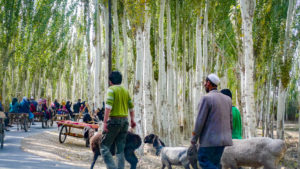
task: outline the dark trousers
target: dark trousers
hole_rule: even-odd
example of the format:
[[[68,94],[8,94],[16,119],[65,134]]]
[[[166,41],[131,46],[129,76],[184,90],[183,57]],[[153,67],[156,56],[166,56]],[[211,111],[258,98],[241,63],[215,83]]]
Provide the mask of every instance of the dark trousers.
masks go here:
[[[115,118],[117,119],[111,119],[107,121],[107,126],[108,132],[103,132],[103,139],[102,141],[100,150],[107,168],[110,169],[124,169],[125,159],[124,150],[126,142],[126,138],[129,124],[127,118],[119,118],[121,119]],[[115,163],[112,157],[112,155],[110,151],[111,146],[115,141],[117,152],[116,154],[117,158],[117,166]]]
[[[198,159],[199,163],[202,168],[203,169],[221,169],[220,161],[225,147],[223,146],[219,146],[221,147],[200,147],[198,151]]]

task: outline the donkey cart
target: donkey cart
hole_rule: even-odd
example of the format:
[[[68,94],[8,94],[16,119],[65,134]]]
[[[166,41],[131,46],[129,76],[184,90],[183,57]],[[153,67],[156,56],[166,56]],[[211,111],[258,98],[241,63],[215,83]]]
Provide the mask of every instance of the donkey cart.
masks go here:
[[[19,130],[19,126],[20,126],[22,130],[23,128],[26,133],[28,130],[29,127],[30,129],[31,122],[30,122],[28,113],[9,113],[8,115],[12,124],[14,123],[17,124],[17,130]]]
[[[49,112],[45,113],[47,112],[36,112],[32,113],[34,114],[35,121],[36,119],[37,121],[42,123],[42,128],[47,128],[51,126],[52,128],[53,124],[53,114],[50,110]]]
[[[83,138],[84,137],[83,134],[76,133],[71,131],[72,128],[80,129],[83,130],[84,128],[84,127],[88,126],[93,129],[96,130],[98,130],[98,124],[89,124],[81,122],[77,122],[66,120],[67,121],[61,120],[63,121],[57,121],[57,123],[58,127],[62,126],[61,127],[59,134],[59,141],[60,143],[64,143],[67,137],[67,136],[71,136],[79,138]],[[86,146],[88,146],[88,140],[86,143]]]

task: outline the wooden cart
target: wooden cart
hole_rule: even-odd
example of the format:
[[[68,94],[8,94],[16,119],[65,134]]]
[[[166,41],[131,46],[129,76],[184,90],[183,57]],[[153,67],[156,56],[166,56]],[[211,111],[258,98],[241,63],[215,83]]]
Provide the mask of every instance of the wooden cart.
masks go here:
[[[57,121],[58,128],[59,127],[61,127],[59,134],[59,141],[60,143],[64,143],[67,137],[67,136],[71,136],[79,138],[83,138],[83,135],[78,133],[74,133],[70,130],[73,128],[82,129],[84,129],[84,127],[88,126],[95,130],[98,130],[98,124],[90,124],[81,122],[77,122],[66,120],[67,121],[63,120],[61,121]],[[88,146],[88,144],[85,145]]]
[[[34,115],[34,119],[38,121],[38,122],[42,122],[42,128],[47,128],[51,126],[52,128],[53,124],[53,120],[54,121],[53,117],[53,113],[51,112],[50,111],[51,115],[50,116],[52,117],[48,118],[46,117],[44,112],[35,112],[33,113]]]
[[[29,119],[29,114],[27,113],[8,113],[8,115],[12,124],[17,124],[17,130],[19,130],[19,124],[22,130],[23,128],[26,133],[30,127],[31,123]]]

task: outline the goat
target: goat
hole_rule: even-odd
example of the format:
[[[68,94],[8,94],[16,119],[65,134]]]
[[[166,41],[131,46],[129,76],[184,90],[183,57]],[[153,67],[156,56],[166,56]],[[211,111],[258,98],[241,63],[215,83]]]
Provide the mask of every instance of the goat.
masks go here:
[[[172,169],[171,165],[180,165],[184,166],[185,169],[190,169],[190,163],[194,169],[198,169],[197,164],[197,150],[195,145],[194,148],[180,147],[165,147],[165,144],[159,139],[157,135],[153,134],[149,134],[151,135],[147,135],[144,139],[144,143],[154,144],[153,145],[153,146],[156,150],[156,155],[159,156],[160,154],[162,165],[162,169],[163,169],[167,166],[170,169]]]
[[[138,163],[138,159],[135,154],[134,151],[138,148],[139,148],[142,142],[140,136],[128,131],[126,139],[126,143],[124,151],[126,161],[127,161],[130,163],[131,167],[131,169],[136,169],[137,163]],[[99,155],[101,155],[100,150],[100,146],[102,138],[102,133],[100,132],[94,134],[94,130],[89,127],[85,127],[84,132],[84,138],[90,141],[90,147],[94,154],[93,161],[91,165],[91,169],[93,169],[95,163]],[[112,155],[115,155],[115,143],[113,143],[110,150]]]
[[[221,159],[222,167],[226,169],[230,168],[235,169],[241,166],[255,167],[256,168],[263,166],[266,169],[275,169],[279,161],[284,155],[286,150],[286,146],[283,140],[278,139],[274,139],[263,137],[258,137],[254,138],[238,140],[233,139],[233,146],[226,147],[223,154]]]

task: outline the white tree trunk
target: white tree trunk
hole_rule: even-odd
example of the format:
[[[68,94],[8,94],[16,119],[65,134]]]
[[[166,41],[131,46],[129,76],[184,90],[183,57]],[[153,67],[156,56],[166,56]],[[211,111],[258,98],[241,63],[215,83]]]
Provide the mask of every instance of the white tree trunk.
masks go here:
[[[95,0],[96,16],[96,48],[95,63],[94,82],[94,109],[101,108],[102,104],[101,103],[100,81],[101,77],[101,63],[102,65],[101,56],[101,23],[99,7],[98,0]]]
[[[116,54],[116,66],[117,70],[120,70],[120,65],[119,48],[119,26],[118,15],[117,11],[118,5],[118,0],[114,0],[113,3],[113,12],[114,28],[115,42],[116,52],[115,50]]]
[[[277,115],[277,138],[282,139],[284,139],[284,124],[285,106],[285,101],[287,90],[285,86],[283,86],[282,81],[280,81],[279,88],[278,98]],[[293,17],[293,12],[296,5],[294,4],[294,0],[289,0],[289,5],[287,13],[286,25],[285,34],[284,48],[283,53],[284,53],[282,59],[283,63],[286,63],[287,58],[289,57],[288,54],[288,49],[290,45],[290,28],[292,23]]]
[[[144,53],[143,34],[141,26],[138,26],[136,34],[136,55],[137,53],[136,65],[135,78],[134,95],[135,117],[137,125],[136,129],[138,134],[143,138],[144,134],[143,127],[143,112],[144,108],[143,93],[143,65]]]
[[[42,73],[43,72],[39,72],[39,77],[38,75],[39,79],[38,78],[39,82],[38,89],[38,93],[37,97],[40,98],[41,98],[42,83],[42,77],[41,79]],[[60,78],[57,83],[57,86],[58,96],[60,92],[60,84],[59,86]]]
[[[161,0],[160,4],[160,8],[159,27],[159,73],[158,94],[159,92],[158,99],[158,112],[162,113],[161,114],[161,131],[160,131],[162,138],[166,138],[168,129],[167,113],[167,111],[168,113],[166,104],[167,98],[167,89],[166,91],[167,84],[167,80],[165,66],[164,44],[164,27],[163,20],[164,22],[165,4],[165,0]]]
[[[266,114],[267,112],[266,127],[266,135],[267,137],[271,137],[270,133],[271,125],[270,117],[271,113],[271,94],[272,82],[273,66],[273,59],[272,57],[271,64],[271,68],[268,79],[268,86],[267,101],[267,110]]]
[[[243,40],[244,44],[245,69],[245,81],[244,85],[248,86],[243,89],[245,89],[245,93],[244,93],[246,104],[246,115],[247,123],[243,123],[245,124],[246,135],[246,138],[250,137],[254,137],[256,135],[255,126],[256,122],[255,113],[254,90],[254,81],[253,77],[254,73],[254,65],[253,46],[252,33],[253,19],[255,7],[255,0],[241,0],[241,6],[242,20],[244,36]]]
[[[207,74],[208,72],[207,73],[208,67],[208,15],[209,1],[207,0],[205,2],[205,10],[204,19],[203,36],[203,67],[204,67],[203,71],[205,76],[209,75]]]
[[[105,71],[104,76],[105,77],[104,80],[105,90],[105,92],[108,87],[108,74],[109,70],[108,63],[109,47],[109,20],[108,22],[109,16],[108,10],[107,8],[103,8],[105,9],[103,10],[105,14],[105,40],[106,44],[104,45],[106,45],[105,56],[105,69],[106,73]]]
[[[168,145],[170,146],[175,145],[175,140],[174,135],[176,134],[172,134],[174,131],[175,124],[174,111],[174,66],[173,62],[171,46],[172,44],[172,36],[171,19],[170,0],[168,0],[167,5],[167,110],[168,108],[167,115],[167,121],[169,121],[168,132]]]
[[[178,87],[179,77],[177,69],[178,68],[177,61],[178,44],[179,34],[179,24],[180,26],[179,17],[179,3],[180,2],[176,1],[176,30],[174,46],[174,53],[173,51],[174,59],[174,72],[173,70],[174,77],[174,93],[173,97],[174,103],[174,124],[174,129],[175,127],[174,133],[178,133],[173,135],[175,135],[175,145],[178,145],[178,143],[181,139],[180,138],[180,119],[178,107]]]
[[[283,126],[283,121],[285,109],[286,92],[286,88],[285,90],[284,88],[281,82],[280,81],[279,88],[278,97],[277,116],[277,138],[279,139],[283,139],[283,131],[284,133]]]
[[[31,90],[30,95],[34,97],[35,95],[35,78],[37,77],[33,77],[32,79]],[[12,84],[13,84],[13,83],[12,82]]]
[[[7,111],[5,109],[6,101],[5,103],[6,98],[5,100],[6,96],[6,76],[7,72],[5,70],[4,75],[2,87],[2,101],[1,99],[3,107],[3,111]]]
[[[127,23],[126,14],[126,10],[124,9],[122,25],[123,39],[124,39],[123,56],[123,84],[125,88],[128,88],[128,81],[127,68],[128,62],[127,64],[128,50],[128,44],[127,40],[128,42],[127,33]]]
[[[91,85],[92,81],[91,68],[92,67],[88,60],[87,58],[87,90],[88,98],[87,102],[91,107],[93,99],[91,98],[93,98],[92,95],[93,97],[92,90],[92,83]],[[88,53],[90,50],[87,50]],[[86,81],[83,82],[86,83]],[[89,55],[91,54],[86,54]],[[89,57],[88,55],[87,57]]]
[[[75,58],[75,63],[72,64],[73,70],[73,77],[72,92],[72,101],[78,100],[76,98],[76,90],[77,86],[76,83],[77,79],[76,81],[77,77],[76,79],[77,75],[77,61],[78,57],[76,53]]]
[[[87,93],[88,97],[87,102],[89,105],[90,107],[92,104],[92,98],[93,100],[92,93],[92,77],[91,73],[92,65],[91,51],[90,31],[90,26],[91,24],[89,4],[88,1],[85,5],[84,9],[85,15],[84,19],[86,20],[86,30],[85,34],[86,50],[86,57],[87,75],[87,81],[88,82],[84,81],[84,84],[87,84]]]
[[[185,38],[186,40],[185,31],[183,31],[182,38],[183,39],[182,42],[183,51],[182,62],[181,78],[182,78],[181,88],[182,94],[181,92],[182,97],[181,108],[182,106],[181,113],[181,125],[183,129],[183,135],[186,136],[186,132],[188,127],[186,126],[187,124],[187,118],[189,117],[185,116],[185,114],[187,105],[186,102],[186,69],[186,43]],[[185,30],[185,25],[184,28],[183,30]]]
[[[144,47],[145,52],[144,61],[144,76],[143,74],[144,80],[143,86],[144,92],[144,134],[146,135],[150,134],[154,132],[153,125],[153,116],[155,112],[154,105],[154,103],[152,95],[152,85],[153,87],[152,80],[152,58],[150,50],[150,36],[151,18],[151,14],[150,12],[146,14],[145,19],[145,26],[144,38],[145,36]],[[147,6],[145,8],[147,12],[149,10]]]
[[[25,83],[25,87],[24,88],[23,87],[24,91],[23,93],[26,94],[24,95],[28,97],[29,95],[29,87],[30,75],[29,68],[27,71]]]
[[[196,56],[196,66],[195,81],[195,85],[193,98],[194,104],[194,117],[197,117],[198,111],[198,106],[200,99],[202,95],[202,88],[203,84],[202,82],[203,76],[202,78],[203,72],[202,66],[203,68],[202,59],[202,42],[201,25],[201,21],[200,17],[202,16],[202,9],[201,12],[200,16],[197,17],[196,32],[196,51],[197,49]],[[194,122],[195,124],[195,119],[197,118],[194,118]]]

